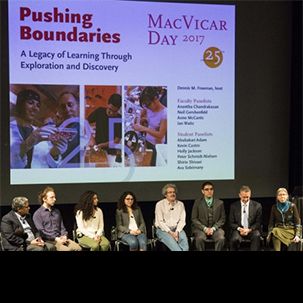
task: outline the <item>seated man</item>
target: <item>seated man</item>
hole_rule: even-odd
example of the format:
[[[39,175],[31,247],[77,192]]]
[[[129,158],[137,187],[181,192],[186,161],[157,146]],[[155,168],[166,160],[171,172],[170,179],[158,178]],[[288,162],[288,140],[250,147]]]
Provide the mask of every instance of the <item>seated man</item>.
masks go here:
[[[12,251],[20,251],[24,250],[31,251],[56,250],[55,249],[54,245],[46,243],[41,239],[40,235],[35,226],[33,222],[29,213],[29,208],[30,210],[28,199],[25,197],[15,197],[12,202],[12,210],[2,218],[1,225],[1,231],[3,239],[3,246],[5,250]]]
[[[57,210],[54,206],[56,199],[54,189],[50,187],[46,187],[39,195],[39,199],[41,204],[41,207],[37,209],[33,216],[33,219],[36,226],[45,242],[50,243],[56,246],[56,251],[80,251],[81,249],[80,245],[73,241],[68,238],[68,233],[63,223],[61,213],[58,208]]]
[[[162,189],[162,194],[165,198],[157,202],[155,210],[155,220],[156,234],[159,240],[165,244],[171,251],[188,251],[189,247],[187,238],[186,234],[184,230],[186,214],[184,204],[176,198],[177,191],[177,187],[173,184],[166,184]]]
[[[192,231],[195,238],[196,249],[199,251],[205,251],[205,243],[206,239],[213,239],[215,243],[215,250],[220,252],[223,248],[225,242],[224,231],[222,228],[225,222],[225,213],[223,201],[218,199],[214,198],[214,186],[211,182],[207,181],[202,184],[201,189],[203,196],[195,200],[192,211]]]
[[[251,240],[250,250],[255,251],[260,250],[260,240],[261,232],[260,234],[261,226],[262,208],[261,204],[257,202],[250,199],[251,195],[251,189],[247,186],[241,186],[239,196],[240,200],[233,203],[230,208],[229,218],[229,222],[231,230],[230,250],[238,250],[240,244],[243,239],[247,239]]]

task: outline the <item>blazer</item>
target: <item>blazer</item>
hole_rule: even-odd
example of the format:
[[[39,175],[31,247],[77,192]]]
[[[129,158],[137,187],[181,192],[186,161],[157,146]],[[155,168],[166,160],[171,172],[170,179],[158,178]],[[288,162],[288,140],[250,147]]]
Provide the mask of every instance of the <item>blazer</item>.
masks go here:
[[[195,231],[203,231],[205,227],[214,227],[217,231],[217,229],[222,228],[225,222],[225,212],[224,205],[223,201],[218,199],[214,199],[212,206],[211,206],[213,210],[213,222],[214,222],[213,226],[208,226],[208,215],[209,209],[206,202],[204,198],[199,198],[195,200],[193,207],[191,216],[192,226],[192,232],[195,233]]]
[[[123,234],[127,234],[130,232],[129,227],[129,214],[125,212],[124,213],[122,209],[117,209],[116,212],[116,227],[118,232],[117,234],[118,238],[122,238]],[[133,214],[139,230],[143,233],[146,234],[146,227],[144,219],[140,208],[138,208],[133,210]]]
[[[261,233],[262,212],[262,208],[261,204],[253,200],[250,200],[249,205],[249,207],[248,228],[252,229],[253,230],[259,230]],[[231,230],[232,231],[236,230],[239,227],[243,227],[241,221],[241,201],[239,200],[231,204],[229,216],[229,222]]]
[[[12,209],[9,213],[4,216],[3,217],[1,223],[1,231],[3,239],[3,245],[5,250],[13,251],[18,250],[20,249],[24,242],[24,237],[23,239],[22,234],[24,234],[24,230],[16,214]],[[26,220],[30,226],[33,233],[35,237],[36,237],[40,236],[34,224],[30,215],[26,215]]]

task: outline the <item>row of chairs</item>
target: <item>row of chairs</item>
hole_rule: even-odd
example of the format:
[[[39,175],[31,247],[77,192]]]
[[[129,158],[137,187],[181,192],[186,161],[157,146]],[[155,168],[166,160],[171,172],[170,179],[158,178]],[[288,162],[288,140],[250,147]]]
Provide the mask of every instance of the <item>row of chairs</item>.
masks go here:
[[[115,226],[112,226],[111,231],[110,238],[112,245],[113,243],[113,248],[111,248],[115,251],[125,251],[129,250],[129,248],[128,244],[124,241],[118,238],[117,234],[117,230]],[[148,240],[147,245],[149,250],[163,251],[167,251],[169,249],[157,238],[156,233],[156,229],[154,225],[152,225],[152,238]],[[214,240],[212,239],[206,239],[206,246],[207,250],[213,250],[214,248]],[[245,248],[249,247],[250,241],[249,239],[244,239],[241,244],[241,248],[245,249]],[[194,242],[194,237],[190,237],[189,240],[190,240],[190,244],[191,250],[194,250],[195,245]],[[78,243],[77,239],[76,230],[76,225],[73,230],[73,240],[77,242]],[[262,247],[265,247],[266,243],[265,238],[264,236],[261,236],[261,241]],[[85,250],[89,250],[89,247],[84,247],[86,246],[82,245],[82,248],[85,252]]]
[[[129,248],[128,244],[124,241],[120,239],[118,239],[117,232],[117,230],[115,226],[112,226],[111,231],[110,239],[111,241],[109,242],[113,243],[113,250],[115,251],[117,251],[124,250],[122,251],[129,250]],[[152,239],[148,239],[147,245],[150,250],[154,250],[155,246],[154,243],[155,239],[154,238]],[[73,240],[79,244],[77,237],[76,230],[76,224],[72,232]],[[84,245],[81,245],[83,251],[90,250],[90,248]],[[110,250],[112,250],[112,248],[110,245]]]
[[[168,251],[169,249],[157,238],[156,233],[156,229],[154,225],[152,225],[152,238],[148,240],[148,247],[150,250],[163,251]],[[129,248],[127,243],[117,237],[117,231],[114,225],[111,230],[111,242],[113,243],[114,251],[127,250]],[[266,241],[266,237],[265,233],[262,233],[261,238],[261,250],[271,249]],[[251,241],[248,239],[243,239],[241,243],[240,250],[249,250]],[[214,250],[214,239],[206,239],[206,250]],[[303,239],[297,244],[294,244],[290,250],[296,250],[303,251]],[[194,237],[189,237],[190,245],[190,250],[195,250]],[[226,245],[224,249],[228,250],[228,245]],[[287,249],[287,247],[282,247],[283,250]]]
[[[155,230],[156,230],[155,226],[153,224],[152,229],[152,238],[148,240],[148,247],[150,250],[163,251],[168,251],[169,249],[157,238]],[[129,248],[127,243],[117,237],[117,231],[115,226],[112,226],[111,231],[111,242],[113,243],[114,251],[127,250]],[[206,239],[206,246],[208,250],[213,250],[214,248],[214,240],[212,239]],[[250,241],[249,239],[244,239],[241,244],[241,247],[244,248],[249,247]],[[194,250],[194,237],[190,237],[189,240],[190,240],[190,244],[191,250]],[[262,246],[266,244],[265,241],[264,237],[262,235],[261,240]]]
[[[128,250],[129,248],[127,243],[117,237],[117,230],[115,226],[112,226],[111,231],[111,243],[113,243],[113,251]],[[152,229],[152,238],[148,240],[147,246],[149,250],[165,251],[169,249],[161,242],[157,239],[155,231],[155,227],[153,224]],[[206,242],[207,249],[214,249],[214,240],[210,239],[207,239]],[[296,246],[295,250],[303,251],[303,238]],[[242,248],[249,247],[250,240],[244,239],[241,244]],[[267,246],[266,239],[263,234],[261,237],[261,243],[263,248]],[[78,243],[76,232],[76,228],[74,228],[72,232],[73,240]],[[1,231],[0,233],[0,251],[4,251],[3,243],[2,238]],[[194,237],[190,237],[190,243],[191,249],[194,249]],[[81,245],[83,251],[87,251],[91,249],[87,246]],[[110,250],[112,249],[110,245]]]
[[[128,244],[124,241],[120,239],[118,239],[117,232],[117,230],[115,226],[112,226],[111,231],[111,242],[114,243],[114,251],[126,250],[130,249],[129,248]],[[155,241],[154,237],[151,239],[147,239],[147,246],[149,250],[153,250],[155,249],[155,245],[154,241]]]
[[[117,237],[117,231],[114,225],[111,230],[111,241],[113,244],[113,251],[128,250],[129,248],[127,243]],[[151,250],[164,251],[168,251],[168,249],[162,242],[157,239],[155,232],[155,228],[156,227],[152,226],[152,239],[148,239],[148,248]],[[214,240],[210,239],[206,240],[207,249],[213,249],[214,245]],[[297,245],[296,250],[303,251],[303,238]],[[241,242],[242,247],[249,247],[250,240],[246,239]],[[1,231],[0,233],[0,251],[4,251],[3,243],[2,238]],[[261,240],[262,246],[265,247],[266,245],[266,240],[262,235]],[[73,234],[73,240],[77,242],[76,230],[74,227]],[[190,243],[193,250],[194,244],[194,237],[190,237]],[[82,244],[83,251],[87,251],[91,249],[90,248]],[[110,250],[112,249],[110,245]]]

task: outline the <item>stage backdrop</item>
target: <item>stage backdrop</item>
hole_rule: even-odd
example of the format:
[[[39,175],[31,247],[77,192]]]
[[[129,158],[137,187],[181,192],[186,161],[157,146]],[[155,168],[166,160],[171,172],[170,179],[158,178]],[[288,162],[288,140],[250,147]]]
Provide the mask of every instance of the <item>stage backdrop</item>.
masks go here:
[[[11,130],[11,184],[62,183],[67,182],[113,182],[218,179],[234,179],[234,90],[235,68],[235,5],[182,4],[117,1],[88,1],[53,1],[11,1],[9,5],[10,82],[12,95],[16,97],[21,90],[31,88],[44,96],[39,117],[35,121],[34,127],[41,127],[53,120],[59,106],[58,97],[63,91],[74,91],[73,86],[79,86],[76,90],[79,100],[79,112],[75,117],[80,123],[79,130],[68,127],[69,123],[55,123],[57,133],[44,138],[45,142],[34,144],[31,163],[17,159],[22,140],[16,142],[16,133]],[[98,111],[97,95],[105,101],[104,108],[107,100],[105,92],[112,85],[123,98],[119,116],[116,120],[96,121],[107,117],[96,114],[94,119],[90,119],[86,112]],[[54,163],[47,154],[62,136],[70,140],[73,135],[78,136],[77,145],[68,151],[79,155],[76,161],[61,160]],[[155,93],[152,97],[160,100],[161,106],[158,110],[139,101],[146,92]],[[112,146],[107,149],[101,148],[97,139],[93,144],[90,139],[98,136],[99,131],[106,131]],[[115,124],[122,124],[121,142],[113,141]],[[13,109],[11,113],[11,129],[15,126]],[[10,101],[12,109],[17,104],[13,96]],[[141,120],[146,115],[146,126]],[[89,126],[86,119],[96,124]],[[87,87],[93,86],[93,91]]]
[[[58,203],[74,203],[85,189],[98,190],[102,201],[115,201],[124,189],[135,190],[140,200],[149,201],[161,198],[161,187],[168,182],[177,182],[180,199],[193,199],[200,194],[200,183],[207,179],[214,181],[217,195],[223,198],[236,197],[241,184],[250,184],[256,197],[273,197],[276,187],[287,185],[289,170],[289,120],[292,23],[291,2],[256,2],[229,4],[219,4],[118,1],[9,1],[8,10],[1,1],[2,12],[3,56],[1,107],[1,141],[2,161],[1,166],[2,204],[9,204],[14,195],[27,195],[35,204],[37,192],[47,185],[54,185],[59,197]],[[19,161],[9,161],[18,149],[11,147],[13,137],[11,130],[19,131],[16,116],[18,94],[29,89],[39,94],[40,108],[35,110],[31,124],[33,130],[44,128],[44,146],[40,146],[40,163],[35,157],[21,158],[30,168],[24,168]],[[117,115],[106,124],[111,146],[104,148],[97,142],[98,124],[89,116],[96,110],[107,112],[108,101],[112,95],[121,96],[121,109],[110,108]],[[69,161],[64,155],[53,160],[49,156],[49,149],[60,141],[74,151],[75,162]],[[68,119],[63,120],[61,95],[67,92],[68,105],[78,105]],[[143,100],[146,93],[154,102]],[[6,31],[9,25],[9,36],[7,40]],[[9,59],[9,69],[5,67]],[[108,121],[104,118],[97,121]]]

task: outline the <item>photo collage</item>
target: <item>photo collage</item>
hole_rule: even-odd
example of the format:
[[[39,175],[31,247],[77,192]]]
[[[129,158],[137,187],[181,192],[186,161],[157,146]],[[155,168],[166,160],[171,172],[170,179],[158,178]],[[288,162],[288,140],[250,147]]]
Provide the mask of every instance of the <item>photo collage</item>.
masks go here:
[[[41,85],[11,84],[10,89],[10,164],[12,169],[33,168],[67,168],[104,167],[142,167],[167,166],[166,146],[168,141],[167,134],[167,86],[115,86],[87,85],[83,86],[73,85]]]

